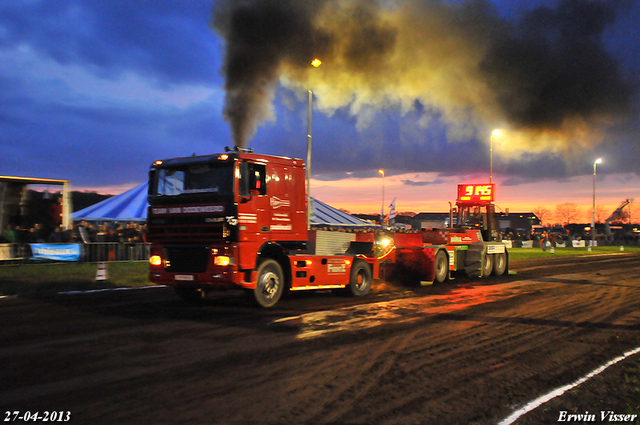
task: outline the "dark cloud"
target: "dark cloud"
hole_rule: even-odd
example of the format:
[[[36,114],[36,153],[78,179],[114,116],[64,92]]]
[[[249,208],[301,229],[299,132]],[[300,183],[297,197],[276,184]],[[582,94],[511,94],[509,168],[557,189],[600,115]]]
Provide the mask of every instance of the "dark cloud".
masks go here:
[[[0,91],[0,103],[5,106],[0,114],[0,123],[2,130],[0,141],[4,154],[0,156],[0,169],[7,175],[69,179],[76,185],[82,186],[119,184],[145,181],[149,165],[156,159],[172,156],[184,156],[196,152],[200,154],[223,150],[229,139],[228,130],[222,121],[215,115],[218,108],[205,101],[187,108],[147,105],[143,107],[135,103],[96,102],[82,103],[62,84],[44,87],[32,82],[30,87],[26,87],[20,82],[13,80],[9,91]],[[28,92],[38,93],[29,97]]]
[[[74,64],[92,67],[91,71],[108,76],[114,76],[126,71],[131,71],[156,78],[158,84],[198,83],[215,81],[219,75],[218,47],[208,28],[211,6],[209,2],[179,1],[111,1],[93,0],[37,1],[3,0],[0,4],[0,46],[5,48],[27,45],[39,53],[50,57],[61,64]]]
[[[0,97],[0,146],[5,154],[0,156],[0,169],[6,174],[70,179],[75,186],[110,185],[144,181],[150,163],[159,157],[176,156],[222,150],[229,142],[229,130],[220,117],[221,106],[215,99],[194,95],[196,86],[208,90],[215,98],[220,79],[219,40],[212,36],[209,26],[211,2],[175,1],[140,2],[118,1],[68,1],[60,2],[3,0],[0,5]]]
[[[602,2],[578,0],[562,0],[556,9],[544,7],[536,9],[526,14],[517,29],[497,35],[492,41],[480,67],[492,89],[498,94],[497,100],[509,122],[516,128],[536,128],[561,130],[568,120],[577,119],[587,122],[628,119],[635,111],[633,100],[638,88],[625,78],[616,59],[604,48],[603,31],[615,22],[615,7],[618,2]]]
[[[401,180],[401,181],[404,185],[413,186],[419,186],[417,187],[445,183],[445,180],[441,179],[435,179],[437,180],[429,181],[421,181],[405,180]]]

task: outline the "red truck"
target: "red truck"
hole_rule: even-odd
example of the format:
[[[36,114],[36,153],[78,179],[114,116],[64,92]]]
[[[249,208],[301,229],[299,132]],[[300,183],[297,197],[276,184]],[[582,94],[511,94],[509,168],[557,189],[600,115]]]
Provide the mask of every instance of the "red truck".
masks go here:
[[[152,282],[173,286],[182,298],[193,301],[203,298],[209,290],[243,288],[251,292],[259,306],[271,307],[277,303],[285,290],[310,290],[343,288],[354,297],[369,294],[373,278],[379,278],[381,271],[400,277],[405,270],[415,274],[421,282],[440,282],[452,277],[451,272],[462,270],[481,275],[504,273],[507,264],[506,251],[503,244],[484,242],[480,231],[463,229],[427,230],[416,233],[393,234],[394,241],[384,255],[374,256],[375,235],[371,233],[351,233],[308,230],[304,162],[299,159],[255,154],[248,150],[228,149],[226,153],[168,159],[156,162],[150,167],[149,184],[148,236],[151,242],[149,278]],[[494,273],[494,260],[488,268],[487,262],[500,256],[504,252],[504,269],[497,268]]]

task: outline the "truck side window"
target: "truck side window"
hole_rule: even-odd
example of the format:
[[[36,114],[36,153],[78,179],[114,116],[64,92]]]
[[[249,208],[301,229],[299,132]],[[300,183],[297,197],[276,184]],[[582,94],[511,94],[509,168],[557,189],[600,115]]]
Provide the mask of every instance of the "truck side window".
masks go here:
[[[266,195],[266,166],[261,164],[251,164],[250,185],[251,195]]]
[[[247,163],[245,162],[240,164],[239,196],[260,195],[266,195],[266,166],[262,164]]]

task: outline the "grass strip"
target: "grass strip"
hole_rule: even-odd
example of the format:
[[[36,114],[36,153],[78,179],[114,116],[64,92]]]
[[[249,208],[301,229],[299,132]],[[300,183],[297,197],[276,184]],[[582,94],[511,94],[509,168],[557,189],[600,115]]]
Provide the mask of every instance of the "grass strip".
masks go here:
[[[133,287],[146,286],[152,284],[148,279],[148,264],[145,260],[141,262],[107,262],[107,280],[96,280],[96,276],[98,265],[94,263],[58,263],[30,264],[11,266],[0,266],[0,296],[21,295],[36,297],[43,296],[52,296],[60,292],[94,290],[121,287]],[[548,248],[546,253],[539,248],[514,248],[509,250],[509,256],[511,260],[519,260],[536,259],[552,256],[601,255],[621,252],[619,246],[595,247],[590,253],[587,248],[555,248],[553,255]],[[640,252],[640,247],[625,247],[623,252]]]
[[[626,253],[631,252],[635,253],[640,252],[640,247],[631,247],[625,246],[623,251],[620,250],[620,246],[602,246],[598,247],[593,247],[592,251],[588,251],[588,248],[575,248],[571,247],[555,248],[553,255],[549,247],[545,252],[540,248],[513,248],[508,250],[510,259],[515,260],[537,259],[552,256],[579,256],[598,255],[618,253]]]
[[[96,280],[98,264],[94,263],[63,263],[31,264],[12,266],[0,266],[0,295],[51,296],[60,292],[102,289],[121,287],[131,287],[146,286],[151,284],[148,278],[148,262],[115,262],[107,263],[107,280]]]

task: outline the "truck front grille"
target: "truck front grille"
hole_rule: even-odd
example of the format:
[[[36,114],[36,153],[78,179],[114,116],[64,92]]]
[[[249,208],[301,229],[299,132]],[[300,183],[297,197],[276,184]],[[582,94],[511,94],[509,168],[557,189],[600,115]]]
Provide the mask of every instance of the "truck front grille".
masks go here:
[[[166,270],[171,272],[192,273],[202,273],[206,271],[208,263],[210,257],[209,252],[209,248],[205,246],[170,246],[165,248],[165,257],[167,260]]]

